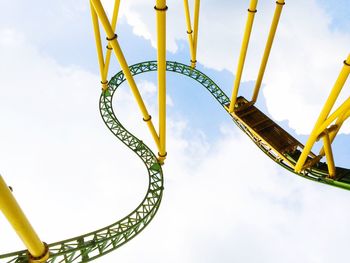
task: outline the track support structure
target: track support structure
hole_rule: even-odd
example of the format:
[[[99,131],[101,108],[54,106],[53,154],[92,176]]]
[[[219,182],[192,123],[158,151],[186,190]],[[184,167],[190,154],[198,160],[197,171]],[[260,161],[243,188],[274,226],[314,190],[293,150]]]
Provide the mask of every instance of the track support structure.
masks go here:
[[[194,13],[193,30],[192,27],[191,19],[190,15],[189,6],[188,0],[184,0],[184,9],[185,13],[186,21],[187,32],[191,59],[190,58],[191,66],[193,69],[194,67],[195,69],[197,60],[196,61],[197,53],[198,31],[199,23],[199,21],[200,0],[195,0],[194,5]]]
[[[161,164],[163,164],[167,154],[166,151],[166,12],[168,8],[166,5],[166,0],[157,0],[155,6],[157,26],[157,64],[158,68],[157,72],[158,78],[158,93],[159,127],[159,146],[158,159]]]
[[[326,156],[329,173],[332,179],[335,175],[335,167],[331,148],[331,144],[344,122],[350,115],[350,96],[331,114],[330,113],[350,73],[350,53],[345,61],[341,71],[319,116],[300,156],[295,166],[295,172],[299,173],[304,170],[306,161],[316,141],[322,138],[324,145],[320,152],[319,156]],[[332,125],[334,121],[336,125]]]
[[[230,104],[229,108],[229,112],[232,113],[233,112],[237,97],[240,84],[246,56],[248,48],[251,33],[254,20],[255,14],[257,11],[256,6],[257,8],[257,0],[251,0],[250,3],[248,10],[248,14],[242,44],[238,63],[237,68],[236,75],[232,92]]]
[[[248,46],[253,23],[254,19],[254,15],[256,11],[257,0],[251,0],[248,10],[248,15],[240,54],[237,69],[236,76],[233,88],[232,93],[230,104],[228,110],[232,114],[234,111],[235,105],[241,80],[242,73],[246,56]],[[268,37],[265,47],[262,60],[260,66],[258,75],[252,97],[251,102],[253,105],[256,102],[260,89],[270,53],[275,35],[283,7],[285,4],[284,0],[276,0],[276,6]]]
[[[264,52],[259,71],[252,98],[252,102],[255,103],[257,99],[260,89],[267,64],[267,63],[270,53],[277,28],[281,14],[283,6],[285,5],[285,1],[283,0],[277,0],[274,14],[269,33]]]
[[[30,263],[39,263],[46,262],[49,256],[49,252],[48,247],[45,243],[41,241],[27,218],[14,197],[10,189],[5,182],[2,176],[0,174],[0,209],[9,222],[12,226],[28,250],[27,252]]]
[[[112,48],[123,72],[134,96],[138,105],[143,116],[143,119],[146,123],[148,127],[156,145],[159,151],[162,152],[158,135],[154,127],[151,116],[148,112],[140,93],[138,89],[135,81],[130,71],[127,63],[118,41],[114,30],[117,18],[119,7],[119,1],[116,1],[112,20],[113,26],[110,22],[102,5],[100,0],[90,0],[92,17],[94,27],[95,31],[95,37],[100,67],[100,71],[102,80],[102,89],[106,91],[108,82],[106,78],[108,74],[108,70],[107,66],[109,65],[109,59],[110,58],[106,57],[106,66],[103,59],[103,54],[102,49],[101,40],[98,27],[98,21],[100,21],[104,29],[107,36],[108,45],[107,46],[107,54]]]

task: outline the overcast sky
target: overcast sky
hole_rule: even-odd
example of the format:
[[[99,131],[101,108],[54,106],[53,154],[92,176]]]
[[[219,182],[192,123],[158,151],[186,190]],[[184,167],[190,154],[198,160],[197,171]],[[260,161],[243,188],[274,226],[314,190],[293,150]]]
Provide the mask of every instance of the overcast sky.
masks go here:
[[[99,76],[88,1],[7,1],[1,0],[0,23],[0,172],[9,185],[14,188],[14,193],[42,240],[49,243],[78,235],[113,223],[133,210],[145,196],[148,180],[143,163],[108,131],[99,115],[98,102],[100,93]],[[310,263],[347,262],[350,233],[348,229],[350,192],[306,180],[284,171],[269,159],[231,122],[229,117],[201,86],[186,78],[168,74],[168,157],[164,166],[165,188],[162,204],[158,213],[149,226],[137,237],[117,250],[95,262],[182,262],[186,263],[201,262],[301,262]],[[304,143],[349,51],[350,41],[349,0],[336,1],[330,5],[326,0],[288,1],[284,7],[259,101],[260,107]],[[249,1],[208,1],[201,2],[201,9],[198,50],[198,68],[212,78],[229,95],[231,91]],[[117,31],[120,43],[129,64],[156,59],[154,4],[139,0],[123,1]],[[276,1],[261,1],[258,7],[241,88],[244,94],[249,94],[256,76]],[[189,56],[185,23],[181,1],[168,2],[168,59],[189,63]],[[127,85],[123,85],[116,95],[114,105],[118,116],[123,124],[156,151],[155,147]],[[149,74],[135,78],[151,113],[156,123],[156,74]],[[1,214],[0,219],[0,253],[25,248]],[[348,133],[350,129],[349,124],[336,144],[336,160],[345,166],[350,157]],[[121,70],[115,61],[111,69],[111,76]],[[343,97],[349,94],[350,86],[347,82]],[[105,5],[110,10],[111,3],[106,0]]]

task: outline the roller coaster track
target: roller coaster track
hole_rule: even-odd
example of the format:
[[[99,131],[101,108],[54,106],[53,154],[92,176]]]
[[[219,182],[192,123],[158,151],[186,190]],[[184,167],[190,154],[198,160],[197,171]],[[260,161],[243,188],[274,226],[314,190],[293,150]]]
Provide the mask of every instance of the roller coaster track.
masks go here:
[[[98,258],[116,249],[130,240],[138,234],[148,225],[155,215],[160,205],[163,192],[163,174],[162,169],[154,153],[140,140],[126,130],[116,117],[112,105],[113,96],[118,87],[126,80],[122,70],[110,80],[107,91],[102,93],[100,97],[99,106],[100,112],[104,122],[110,131],[129,148],[138,155],[146,166],[149,178],[149,183],[147,193],[140,205],[133,211],[122,219],[110,225],[90,233],[54,243],[48,245],[50,252],[49,263],[87,262]],[[229,115],[237,126],[250,137],[250,138],[261,150],[273,160],[284,168],[294,173],[293,169],[281,159],[274,155],[270,148],[252,134],[245,125],[228,113],[225,107],[230,101],[226,94],[207,76],[199,71],[181,63],[168,61],[166,65],[166,70],[190,77],[206,88]],[[314,169],[309,169],[297,174],[303,177],[311,180],[333,185],[339,187],[349,189],[348,184],[337,182],[326,177],[326,173],[320,170]],[[23,250],[6,254],[0,255],[0,262],[23,263],[28,262],[27,250]],[[136,64],[129,67],[133,76],[144,73],[157,70],[157,61],[149,61]]]

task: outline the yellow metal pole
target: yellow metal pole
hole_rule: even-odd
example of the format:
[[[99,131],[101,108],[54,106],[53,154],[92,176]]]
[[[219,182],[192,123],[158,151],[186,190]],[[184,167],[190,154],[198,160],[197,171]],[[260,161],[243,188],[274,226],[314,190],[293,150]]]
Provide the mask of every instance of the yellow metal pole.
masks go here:
[[[134,80],[119,44],[117,40],[117,36],[114,32],[110,24],[106,14],[100,1],[101,0],[91,0],[94,8],[106,32],[107,38],[111,45],[117,58],[128,83],[134,96],[141,111],[143,115],[143,119],[147,124],[153,138],[159,150],[160,149],[159,144],[159,139],[155,129],[151,120],[151,116],[149,114],[147,110]]]
[[[323,137],[324,148],[327,161],[328,170],[330,178],[334,178],[336,173],[336,172],[333,155],[332,153],[331,144],[328,132],[326,132],[326,133]]]
[[[333,131],[329,136],[329,137],[331,141],[331,143],[332,143],[334,139],[337,135],[340,129],[343,124],[350,116],[350,108],[346,113],[339,117],[335,123],[335,125],[339,126],[338,127],[337,130]]]
[[[186,20],[187,32],[189,45],[190,51],[191,61],[194,61],[195,59],[194,53],[193,36],[193,31],[192,29],[190,16],[188,0],[184,0],[184,7]]]
[[[167,12],[166,0],[157,0],[155,8],[156,12],[157,26],[157,46],[158,82],[158,93],[159,115],[159,140],[160,148],[158,154],[160,163],[163,163],[166,157],[166,10]]]
[[[330,135],[330,137],[331,143],[332,143],[340,129],[343,124],[350,116],[350,110],[347,111],[347,112],[338,118],[335,124],[338,126],[337,130],[333,131]]]
[[[102,86],[102,90],[106,90],[108,86],[107,85],[107,81],[104,77],[104,74],[103,74],[105,66],[101,41],[100,32],[97,15],[93,7],[91,1],[90,3],[91,15],[93,24],[96,47],[98,58],[99,67],[100,71],[101,82]]]
[[[316,133],[319,134],[323,131],[329,126],[336,120],[344,114],[350,109],[350,97],[340,106],[339,106],[337,110],[336,110],[322,123],[321,124],[317,130]]]
[[[344,65],[336,81],[326,102],[322,110],[306,144],[305,145],[303,150],[296,164],[295,169],[296,172],[300,172],[316,140],[318,135],[330,125],[333,121],[347,110],[349,109],[350,103],[350,98],[345,101],[332,115],[327,118],[337,99],[341,90],[345,83],[350,73],[350,53],[347,58],[344,62]]]
[[[350,117],[350,110],[346,111],[341,115],[338,117],[335,124],[337,128],[336,129],[329,132],[330,143],[332,144],[339,131],[346,119]],[[324,147],[320,150],[319,155],[323,155],[325,154],[324,149]]]
[[[103,74],[102,82],[106,82],[107,80],[108,73],[110,62],[112,48],[109,42],[108,43],[106,47],[107,49],[105,60],[105,64]],[[120,0],[115,0],[115,2],[112,19],[111,23],[112,29],[115,33],[117,19],[118,17],[120,2]]]
[[[191,67],[194,68],[196,67],[196,61],[197,63],[196,56],[197,52],[198,34],[199,15],[200,4],[200,0],[195,0],[194,19],[193,34],[193,56],[191,59]]]
[[[267,63],[271,49],[275,35],[276,31],[279,21],[282,10],[282,9],[285,4],[284,0],[280,0],[276,1],[276,6],[272,23],[271,25],[269,34],[267,42],[265,48],[259,71],[257,80],[255,85],[254,92],[252,98],[252,102],[255,103],[257,99],[262,82]]]
[[[239,59],[237,67],[236,75],[233,88],[230,105],[229,108],[229,112],[232,113],[233,112],[237,97],[242,74],[246,56],[250,37],[253,23],[255,14],[257,12],[256,8],[258,0],[251,0],[250,3],[248,10],[248,15],[246,23],[244,35],[242,43],[241,48]]]
[[[27,248],[30,254],[30,262],[44,262],[48,259],[49,255],[49,251],[47,245],[41,241],[26,217],[14,197],[9,188],[5,182],[2,176],[0,174],[0,209],[4,215],[10,223],[20,238]]]

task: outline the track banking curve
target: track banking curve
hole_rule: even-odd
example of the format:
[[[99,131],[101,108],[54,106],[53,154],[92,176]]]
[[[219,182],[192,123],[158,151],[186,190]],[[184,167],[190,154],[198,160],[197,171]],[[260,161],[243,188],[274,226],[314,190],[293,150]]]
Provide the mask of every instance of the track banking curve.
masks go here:
[[[99,106],[102,119],[110,131],[130,149],[138,155],[145,165],[149,176],[149,183],[146,195],[138,207],[129,214],[120,220],[110,225],[95,231],[65,240],[49,244],[50,256],[47,262],[52,263],[85,262],[91,261],[100,257],[116,249],[129,241],[138,234],[148,225],[155,215],[160,205],[164,188],[163,172],[155,154],[139,139],[132,134],[120,123],[115,114],[112,106],[113,96],[120,85],[126,80],[122,70],[109,81],[108,90],[102,93],[100,97]],[[178,62],[167,61],[166,66],[166,71],[176,73],[190,77],[207,89],[228,114],[239,128],[250,137],[253,142],[267,155],[273,160],[287,170],[294,173],[294,170],[282,160],[275,156],[272,151],[250,132],[247,127],[227,111],[226,106],[230,101],[226,94],[207,76],[201,72],[186,65]],[[309,169],[297,174],[311,180],[332,185],[343,188],[349,189],[348,185],[326,178],[325,174],[320,171],[313,169]],[[26,249],[6,254],[0,255],[0,262],[17,263],[23,263],[28,262],[28,257]],[[132,76],[157,70],[157,61],[148,61],[129,66]]]

